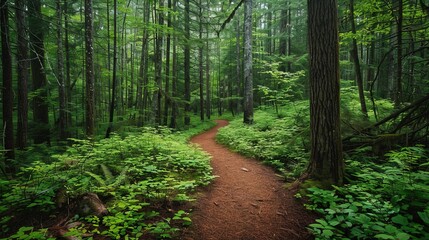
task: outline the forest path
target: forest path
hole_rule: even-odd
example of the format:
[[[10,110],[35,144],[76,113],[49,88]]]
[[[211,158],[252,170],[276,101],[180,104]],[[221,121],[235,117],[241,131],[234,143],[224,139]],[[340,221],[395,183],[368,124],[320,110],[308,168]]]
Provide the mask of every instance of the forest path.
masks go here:
[[[210,130],[192,138],[191,142],[198,144],[205,151],[212,155],[213,174],[218,176],[210,186],[199,196],[192,215],[193,225],[184,234],[182,239],[189,240],[242,240],[309,239],[313,239],[305,227],[314,220],[314,216],[305,210],[301,203],[294,198],[294,193],[285,189],[282,179],[275,175],[274,171],[270,168],[253,159],[246,158],[229,150],[225,147],[215,142],[215,136],[219,128],[226,126],[228,122],[224,120],[217,120],[218,125]]]

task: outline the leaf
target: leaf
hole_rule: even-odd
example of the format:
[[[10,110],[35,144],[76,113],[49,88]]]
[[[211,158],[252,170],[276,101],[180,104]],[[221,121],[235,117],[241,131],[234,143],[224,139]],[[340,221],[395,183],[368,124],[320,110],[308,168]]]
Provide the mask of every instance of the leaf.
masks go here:
[[[397,215],[393,217],[392,218],[392,222],[405,226],[409,224],[407,223],[409,223],[407,218],[401,215]]]
[[[397,240],[406,240],[410,239],[410,235],[406,233],[401,232],[397,234],[396,237]]]
[[[429,225],[429,213],[427,212],[418,212],[419,217],[422,219],[425,224]]]
[[[322,235],[326,237],[330,237],[334,235],[334,233],[330,230],[323,230]]]
[[[385,234],[378,234],[374,236],[375,238],[380,239],[395,239],[393,236]]]

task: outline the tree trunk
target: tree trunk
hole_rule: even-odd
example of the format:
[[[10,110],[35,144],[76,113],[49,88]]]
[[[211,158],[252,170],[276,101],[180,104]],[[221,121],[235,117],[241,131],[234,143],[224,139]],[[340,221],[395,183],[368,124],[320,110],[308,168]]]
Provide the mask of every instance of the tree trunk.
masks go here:
[[[244,117],[243,122],[247,124],[253,124],[253,77],[252,70],[253,72],[252,57],[252,0],[245,0],[244,26],[244,85],[245,83],[244,90]]]
[[[351,52],[354,64],[356,80],[357,83],[360,102],[361,108],[362,113],[366,116],[367,116],[367,109],[365,99],[363,81],[361,69],[359,60],[357,42],[355,37],[353,37],[352,44],[352,50]],[[354,0],[350,0],[350,19],[352,31],[353,35],[356,35],[356,29],[354,15]]]
[[[168,124],[168,122],[169,108],[171,104],[170,85],[170,80],[171,74],[170,76],[171,44],[171,35],[168,31],[166,38],[166,61],[165,66],[166,64],[165,71],[166,78],[165,83],[165,97],[164,112],[164,116],[163,123],[166,127]],[[170,11],[172,10],[172,0],[168,0],[167,5],[168,10],[167,25],[169,30],[172,26],[172,15]]]
[[[337,15],[337,0],[308,0],[308,25],[309,29],[308,33],[310,66],[310,117],[311,139],[311,154],[310,163],[307,171],[310,178],[318,180],[341,185],[343,183],[344,171],[344,163],[342,155],[342,147],[340,131],[340,100],[339,55],[339,45]]]
[[[164,18],[163,13],[164,9],[164,0],[159,0],[158,21],[158,27],[156,32],[155,55],[155,87],[153,101],[153,113],[155,118],[154,121],[157,126],[161,125],[161,111],[162,89],[162,58],[163,36],[163,32],[162,27],[164,23]]]
[[[203,27],[202,20],[203,22],[202,7],[202,2],[203,1],[199,0],[199,45],[199,49],[198,53],[199,57],[199,84],[200,104],[200,120],[204,122],[204,74],[203,55],[203,46],[202,35]]]
[[[10,46],[9,33],[9,27],[8,22],[9,18],[8,13],[8,5],[7,0],[1,0],[0,13],[0,24],[1,38],[2,72],[3,84],[2,88],[3,114],[3,123],[4,145],[5,171],[8,173],[14,173],[14,168],[11,161],[15,158],[14,140],[13,111],[13,98],[12,75],[12,59]]]
[[[190,110],[191,112],[190,103],[191,98],[190,89],[190,4],[188,0],[185,3],[185,36],[184,57],[184,73],[185,91],[184,95],[185,105],[185,112],[184,123],[186,126],[190,125]]]
[[[396,81],[395,97],[394,99],[395,104],[395,108],[399,109],[402,102],[402,44],[403,12],[403,2],[402,0],[397,0],[398,4],[397,31],[397,52]]]
[[[46,75],[44,65],[45,60],[44,37],[45,23],[42,18],[41,7],[41,0],[28,1],[30,37],[31,44],[33,48],[31,52],[31,65],[33,86],[33,90],[35,94],[33,98],[33,116],[36,126],[34,130],[34,143],[38,144],[43,143],[50,143],[50,135],[49,116],[47,83]]]
[[[117,90],[116,92],[117,84],[117,63],[118,59],[117,48],[117,34],[118,36],[117,29],[117,0],[114,0],[114,4],[113,8],[114,12],[113,14],[114,16],[113,23],[114,27],[113,34],[113,62],[112,83],[112,87],[111,92],[112,92],[111,96],[109,112],[109,125],[107,129],[105,137],[109,138],[113,127],[114,113],[116,102],[116,96]]]
[[[28,47],[28,40],[25,10],[26,8],[25,0],[16,0],[15,3],[16,9],[16,13],[17,43],[17,63],[18,97],[18,116],[17,139],[17,146],[19,149],[23,149],[27,146],[28,132],[28,76],[29,70]]]
[[[283,9],[282,11],[281,9],[280,21],[280,25],[279,29],[280,33],[279,48],[279,55],[282,56],[286,56],[287,52],[287,41],[288,15],[288,11],[287,9]],[[287,71],[287,67],[285,63],[281,63],[280,67],[279,65],[279,70],[283,72]]]
[[[86,76],[86,84],[85,88],[86,92],[85,101],[85,112],[86,120],[85,118],[86,132],[87,137],[93,137],[95,130],[95,99],[94,90],[95,92],[94,83],[94,66],[93,57],[94,53],[93,46],[93,17],[92,0],[85,0],[85,42]]]
[[[177,99],[178,95],[177,94],[177,38],[176,34],[173,35],[172,58],[172,93],[171,93],[173,98],[172,101],[171,115],[170,124],[170,128],[176,128],[177,126],[177,116],[178,112]],[[177,1],[173,0],[172,6],[173,8],[173,12],[177,11],[176,10],[176,2]],[[173,16],[173,21],[172,19],[173,24],[177,20],[176,16]]]
[[[64,0],[64,15],[65,13],[64,21],[65,29],[64,27],[65,40],[64,44],[65,49],[66,65],[66,98],[67,102],[66,104],[68,109],[70,110],[70,108],[72,104],[72,94],[71,73],[71,66],[70,53],[69,34],[69,30],[68,1]],[[70,127],[72,126],[72,118],[71,111],[68,111],[67,113],[66,111],[67,121],[67,126]]]
[[[241,60],[242,56],[241,54],[240,33],[241,24],[240,26],[240,21],[237,17],[236,23],[237,21],[236,36],[236,79],[236,92],[237,98],[241,97],[241,89],[242,83],[241,85],[242,79],[241,81],[242,70],[241,66],[242,64]],[[240,106],[242,101],[238,99],[236,101],[236,113],[238,114],[240,110]],[[269,39],[269,43],[270,43],[268,47],[271,49],[271,39]]]
[[[208,25],[207,24],[206,35],[206,115],[207,119],[210,119],[211,117],[211,90],[210,71],[210,56],[209,37]]]
[[[62,37],[63,39],[63,30],[62,23],[63,13],[61,0],[56,0],[57,22],[57,74],[59,97],[59,117],[58,121],[59,125],[59,140],[66,140],[69,136],[68,132],[67,119],[67,115],[68,109],[67,111],[66,89],[66,85],[64,77],[63,44]]]

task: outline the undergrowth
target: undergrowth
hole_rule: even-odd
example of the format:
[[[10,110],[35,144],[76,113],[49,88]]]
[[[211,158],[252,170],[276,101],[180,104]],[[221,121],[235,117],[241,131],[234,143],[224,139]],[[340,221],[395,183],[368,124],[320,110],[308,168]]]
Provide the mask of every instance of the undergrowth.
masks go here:
[[[96,141],[73,139],[74,145],[61,154],[46,157],[49,161],[37,160],[22,168],[15,179],[0,179],[0,235],[6,239],[48,239],[53,237],[51,229],[47,230],[43,223],[60,219],[61,212],[68,212],[72,215],[67,218],[67,223],[61,223],[55,227],[64,227],[67,233],[61,237],[70,236],[91,239],[98,236],[102,236],[112,239],[167,238],[176,236],[180,228],[192,224],[184,204],[192,200],[191,193],[199,186],[207,185],[213,178],[208,155],[187,143],[188,139],[199,131],[209,128],[214,123],[207,123],[198,129],[174,134],[168,128],[142,128],[139,132],[127,133],[124,137],[114,134],[108,139]],[[96,193],[106,204],[108,213],[105,217],[87,216],[75,208],[81,196],[87,192]],[[42,221],[37,225],[31,223],[39,217]],[[16,228],[17,224],[25,225]],[[70,223],[75,223],[70,227]]]
[[[268,165],[272,166],[287,178],[295,178],[300,175],[304,169],[309,156],[308,152],[309,144],[309,132],[308,103],[303,101],[290,104],[288,108],[282,109],[278,115],[272,110],[259,110],[254,113],[254,125],[249,125],[243,124],[241,119],[232,120],[229,125],[220,129],[217,135],[217,141],[244,155],[262,160]]]
[[[429,170],[428,153],[423,147],[405,147],[397,151],[392,151],[386,155],[386,160],[371,158],[361,152],[353,153],[351,160],[346,161],[346,166],[349,183],[341,187],[335,187],[331,190],[325,190],[317,188],[309,188],[307,196],[311,200],[307,207],[320,213],[324,217],[317,219],[315,224],[310,224],[309,228],[315,235],[317,239],[395,239],[399,240],[416,239],[429,239],[429,208],[427,204],[429,200]]]

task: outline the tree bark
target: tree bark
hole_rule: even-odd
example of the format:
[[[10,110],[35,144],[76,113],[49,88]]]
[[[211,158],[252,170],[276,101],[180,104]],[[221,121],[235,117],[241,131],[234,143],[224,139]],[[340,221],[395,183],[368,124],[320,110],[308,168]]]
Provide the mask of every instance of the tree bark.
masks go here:
[[[2,64],[2,72],[3,84],[2,88],[3,114],[3,131],[4,137],[3,141],[4,147],[5,169],[6,173],[14,173],[14,168],[11,161],[15,158],[14,136],[13,113],[13,98],[12,75],[12,59],[10,46],[9,29],[8,20],[9,22],[8,9],[8,5],[7,0],[1,0],[0,13],[1,48]]]
[[[203,46],[202,35],[203,27],[202,20],[203,22],[202,7],[202,2],[203,1],[199,0],[199,35],[200,45],[198,50],[199,60],[199,84],[200,104],[200,120],[204,122],[204,75],[203,50]]]
[[[252,0],[245,0],[244,26],[244,86],[244,117],[243,122],[247,124],[253,124],[253,78],[252,49]]]
[[[44,63],[45,63],[44,32],[45,26],[42,18],[41,7],[41,0],[35,0],[28,2],[30,36],[30,41],[33,48],[31,52],[31,64],[33,88],[35,95],[33,98],[33,116],[36,126],[34,130],[34,143],[38,144],[42,143],[46,143],[50,144],[50,134],[48,100],[48,89]]]
[[[344,171],[344,161],[342,155],[342,147],[340,131],[340,89],[339,66],[339,50],[337,0],[308,0],[308,25],[309,29],[308,33],[310,64],[310,117],[311,139],[311,154],[310,163],[307,171],[310,178],[318,180],[341,185],[343,183]]]
[[[171,59],[171,35],[168,31],[166,38],[166,54],[165,73],[166,77],[165,82],[165,93],[164,116],[163,123],[166,127],[168,124],[168,122],[169,108],[171,104],[170,86],[170,81],[171,75],[170,71]],[[167,5],[168,11],[167,22],[167,26],[169,30],[172,26],[172,15],[170,11],[172,10],[172,0],[168,0]]]
[[[18,116],[17,139],[17,146],[19,149],[23,149],[27,147],[28,133],[28,82],[29,70],[28,47],[28,39],[26,17],[25,11],[26,7],[25,0],[16,0],[15,3],[16,7],[16,11],[15,16],[16,16],[17,38],[17,63],[18,97]]]
[[[163,37],[163,32],[162,27],[164,24],[164,16],[163,12],[164,4],[164,0],[159,0],[158,21],[158,27],[156,32],[155,55],[155,88],[153,98],[153,113],[155,118],[154,121],[157,126],[161,125],[161,111],[162,89],[162,59]]]
[[[95,93],[94,84],[94,66],[93,57],[94,53],[93,46],[93,15],[92,0],[85,0],[85,42],[86,76],[86,84],[85,88],[86,92],[85,101],[85,113],[86,119],[85,123],[86,129],[86,135],[91,138],[95,132],[95,98],[94,91]]]
[[[177,94],[177,38],[176,34],[173,35],[172,58],[172,93],[171,93],[173,98],[172,100],[171,115],[170,124],[170,128],[176,128],[177,126],[177,116],[178,112],[177,99],[178,95]],[[177,1],[173,0],[172,6],[173,8],[173,12],[177,11],[176,10],[176,2]],[[176,22],[176,16],[173,16],[173,23]]]
[[[395,99],[394,97],[395,108],[400,108],[400,105],[402,101],[402,44],[403,12],[403,1],[401,0],[397,0],[398,4],[398,8],[397,27],[397,53],[396,80]]]
[[[116,92],[117,84],[117,64],[118,60],[117,47],[117,34],[118,36],[117,29],[117,0],[114,0],[114,4],[113,9],[114,10],[113,17],[113,23],[114,27],[113,34],[113,62],[112,83],[112,87],[111,92],[112,92],[110,101],[109,114],[109,125],[107,129],[105,137],[109,139],[113,126],[114,117],[114,113],[116,102],[116,96],[117,90]]]
[[[190,125],[190,113],[191,109],[190,104],[191,96],[190,91],[190,4],[188,0],[186,0],[185,3],[185,36],[184,57],[184,73],[185,91],[184,95],[185,105],[185,109],[184,123],[186,126]]]
[[[59,140],[66,140],[69,136],[68,132],[67,119],[67,115],[68,109],[67,111],[66,89],[66,85],[64,77],[63,42],[62,40],[63,36],[63,28],[62,26],[63,12],[61,0],[56,0],[57,22],[57,74],[59,97],[59,117],[58,121],[59,127]]]

